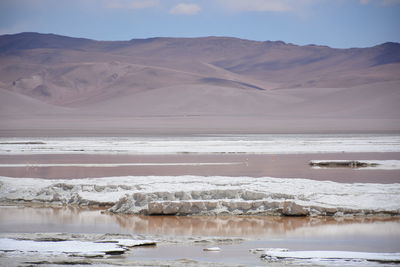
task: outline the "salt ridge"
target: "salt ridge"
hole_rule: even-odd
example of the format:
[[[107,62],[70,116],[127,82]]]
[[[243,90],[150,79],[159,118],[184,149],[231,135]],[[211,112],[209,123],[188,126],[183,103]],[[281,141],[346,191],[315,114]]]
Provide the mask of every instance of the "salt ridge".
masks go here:
[[[7,203],[35,203],[42,204],[91,206],[95,205],[112,206],[109,211],[117,213],[141,214],[188,215],[220,215],[225,214],[248,215],[316,215],[341,216],[350,215],[372,215],[377,214],[400,215],[400,184],[388,184],[338,183],[327,181],[317,181],[302,179],[235,177],[209,176],[125,176],[116,177],[63,180],[50,180],[30,178],[20,178],[0,177],[0,202]]]

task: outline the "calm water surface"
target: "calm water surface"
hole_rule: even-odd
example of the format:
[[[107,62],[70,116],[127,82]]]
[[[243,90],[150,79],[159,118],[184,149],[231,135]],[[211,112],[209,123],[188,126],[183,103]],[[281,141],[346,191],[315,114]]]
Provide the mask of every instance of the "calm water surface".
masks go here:
[[[68,179],[94,177],[163,175],[164,176],[193,175],[206,176],[239,176],[262,177],[293,178],[302,178],[318,180],[327,180],[339,182],[390,183],[400,183],[400,170],[368,170],[345,168],[321,169],[313,169],[308,164],[310,160],[400,160],[400,153],[391,152],[383,153],[333,153],[311,154],[276,154],[272,155],[266,154],[250,154],[246,155],[240,154],[207,154],[169,155],[92,155],[88,154],[24,155],[0,155],[0,176],[40,178],[49,179]],[[135,166],[95,167],[59,167],[40,167],[28,166],[32,164],[105,164],[116,163],[153,164],[155,165]],[[201,166],[179,165],[170,166],[162,165],[156,163],[166,164],[193,163],[211,163],[217,165],[205,165]],[[1,164],[26,164],[26,167],[1,167]],[[222,165],[227,163],[235,163],[231,165]]]
[[[53,208],[49,207],[44,208],[13,206],[0,206],[0,232],[5,233],[67,232],[72,233],[127,233],[157,236],[184,237],[192,237],[196,236],[209,237],[219,236],[228,237],[236,237],[260,241],[267,241],[272,244],[296,247],[299,245],[310,248],[316,243],[316,248],[321,248],[318,243],[323,243],[327,248],[341,244],[362,251],[383,251],[392,252],[400,250],[400,218],[387,217],[357,218],[303,217],[248,216],[147,216],[114,214],[102,213],[101,210],[66,207]]]
[[[287,248],[291,250],[340,250],[374,252],[400,252],[400,218],[381,217],[377,218],[316,218],[249,216],[223,216],[219,217],[209,216],[180,217],[176,216],[144,216],[105,214],[95,209],[82,209],[66,207],[56,208],[41,208],[10,206],[0,206],[0,233],[41,233],[58,232],[79,233],[112,233],[139,234],[157,239],[170,238],[180,240],[180,238],[200,238],[202,242],[186,244],[161,245],[151,248],[136,248],[129,257],[133,260],[154,260],[165,261],[186,258],[199,261],[245,264],[263,264],[258,255],[250,254],[249,249],[263,247],[269,248],[278,247]],[[209,241],[218,236],[222,239],[243,238],[240,242],[229,242],[216,244],[223,250],[216,253],[204,252],[203,248],[216,245]]]

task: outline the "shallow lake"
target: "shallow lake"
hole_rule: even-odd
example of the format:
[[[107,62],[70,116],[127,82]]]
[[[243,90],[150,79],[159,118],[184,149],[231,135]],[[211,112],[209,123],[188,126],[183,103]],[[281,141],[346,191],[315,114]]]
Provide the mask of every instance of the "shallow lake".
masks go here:
[[[177,243],[149,248],[136,248],[129,257],[135,260],[158,260],[163,261],[187,258],[199,261],[252,264],[262,263],[258,255],[250,254],[249,249],[264,247],[271,248],[287,248],[291,250],[330,250],[376,252],[398,252],[400,248],[400,218],[383,217],[367,218],[298,217],[239,216],[195,216],[191,217],[119,215],[104,213],[97,209],[87,209],[67,207],[55,208],[46,208],[11,206],[1,206],[0,211],[0,233],[58,233],[62,232],[75,233],[123,233],[173,239],[188,238],[200,238],[201,242],[186,244]],[[217,245],[221,248],[221,252],[204,252],[203,249],[213,245],[212,240],[216,237],[227,241]]]
[[[393,135],[382,136],[366,135],[306,135],[287,135],[282,137],[277,135],[241,136],[172,137],[166,140],[160,137],[154,138],[106,138],[93,139],[89,138],[43,139],[1,139],[0,150],[0,175],[17,178],[69,179],[97,177],[138,176],[178,176],[185,175],[208,176],[300,178],[333,181],[343,183],[400,183],[400,170],[372,170],[345,168],[313,169],[308,164],[310,160],[400,160],[400,137]],[[157,260],[163,261],[187,258],[199,261],[204,261],[255,265],[263,262],[248,250],[261,247],[270,248],[287,248],[291,250],[330,250],[376,252],[400,252],[400,217],[279,217],[257,216],[194,216],[185,217],[167,216],[142,216],[105,213],[98,209],[78,207],[26,207],[16,206],[0,206],[0,233],[119,233],[149,236],[153,238],[182,240],[195,239],[201,242],[164,244],[151,248],[135,248],[131,257],[138,260],[150,261]],[[204,252],[203,248],[215,245],[212,240],[216,237],[228,240],[217,245],[223,250],[217,253]],[[137,153],[141,149],[150,153]],[[167,154],[159,153],[167,148]]]

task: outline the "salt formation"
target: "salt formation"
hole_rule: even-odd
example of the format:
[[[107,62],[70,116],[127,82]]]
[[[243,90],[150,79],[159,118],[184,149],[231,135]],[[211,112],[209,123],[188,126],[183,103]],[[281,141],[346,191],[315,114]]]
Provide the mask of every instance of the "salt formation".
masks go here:
[[[0,202],[10,204],[20,203],[25,204],[54,205],[101,206],[110,206],[109,212],[131,214],[164,215],[269,215],[310,216],[377,215],[375,214],[400,215],[400,184],[349,184],[301,179],[295,179],[238,177],[168,176],[136,176],[134,177],[117,177],[67,180],[51,180],[28,178],[18,178],[0,177]]]
[[[218,247],[211,247],[207,248],[204,248],[203,251],[205,251],[218,252],[222,250]]]
[[[379,165],[378,163],[372,163],[363,161],[351,160],[323,160],[321,161],[313,160],[311,161],[310,161],[309,165],[315,167],[323,167],[328,168],[343,167],[356,168],[371,167],[375,167]]]
[[[100,257],[108,255],[118,255],[123,254],[132,247],[139,246],[156,245],[156,241],[146,240],[124,239],[87,241],[77,240],[47,241],[49,240],[26,240],[6,238],[0,238],[0,251],[5,252],[30,253],[53,254],[68,254],[69,256],[88,257]]]
[[[341,206],[332,206],[322,202],[321,203],[313,202],[303,196],[292,194],[287,195],[278,193],[268,194],[252,191],[236,189],[237,190],[216,190],[179,192],[167,192],[135,193],[132,195],[121,198],[109,211],[117,213],[156,215],[275,215],[298,216],[306,216],[310,215],[319,216],[365,215],[379,214],[396,215],[400,213],[400,209],[388,209],[360,208],[360,206],[349,207]]]
[[[390,170],[396,170],[400,169],[400,160],[311,160],[309,163],[310,166],[314,168],[350,168],[359,169]]]
[[[299,262],[299,260],[306,260],[310,261],[315,264],[320,263],[331,264],[336,266],[340,266],[342,264],[347,265],[349,264],[353,266],[360,264],[364,262],[385,263],[392,264],[400,263],[400,253],[373,253],[363,252],[341,251],[294,251],[282,250],[266,249],[260,258],[270,261],[280,260],[284,260],[284,259],[293,261],[293,264],[297,264],[302,265],[307,263],[305,262]]]

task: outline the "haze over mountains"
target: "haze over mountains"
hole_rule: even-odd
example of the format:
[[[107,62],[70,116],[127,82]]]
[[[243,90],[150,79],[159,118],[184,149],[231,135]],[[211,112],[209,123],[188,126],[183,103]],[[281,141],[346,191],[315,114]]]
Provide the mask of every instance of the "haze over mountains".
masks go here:
[[[134,39],[129,41],[98,41],[47,34],[23,33],[0,36],[0,135],[12,135],[49,134],[53,131],[69,134],[197,133],[233,133],[237,132],[260,133],[345,132],[400,132],[400,43],[386,43],[368,48],[337,49],[317,45],[299,46],[282,42],[260,42],[227,37]]]

